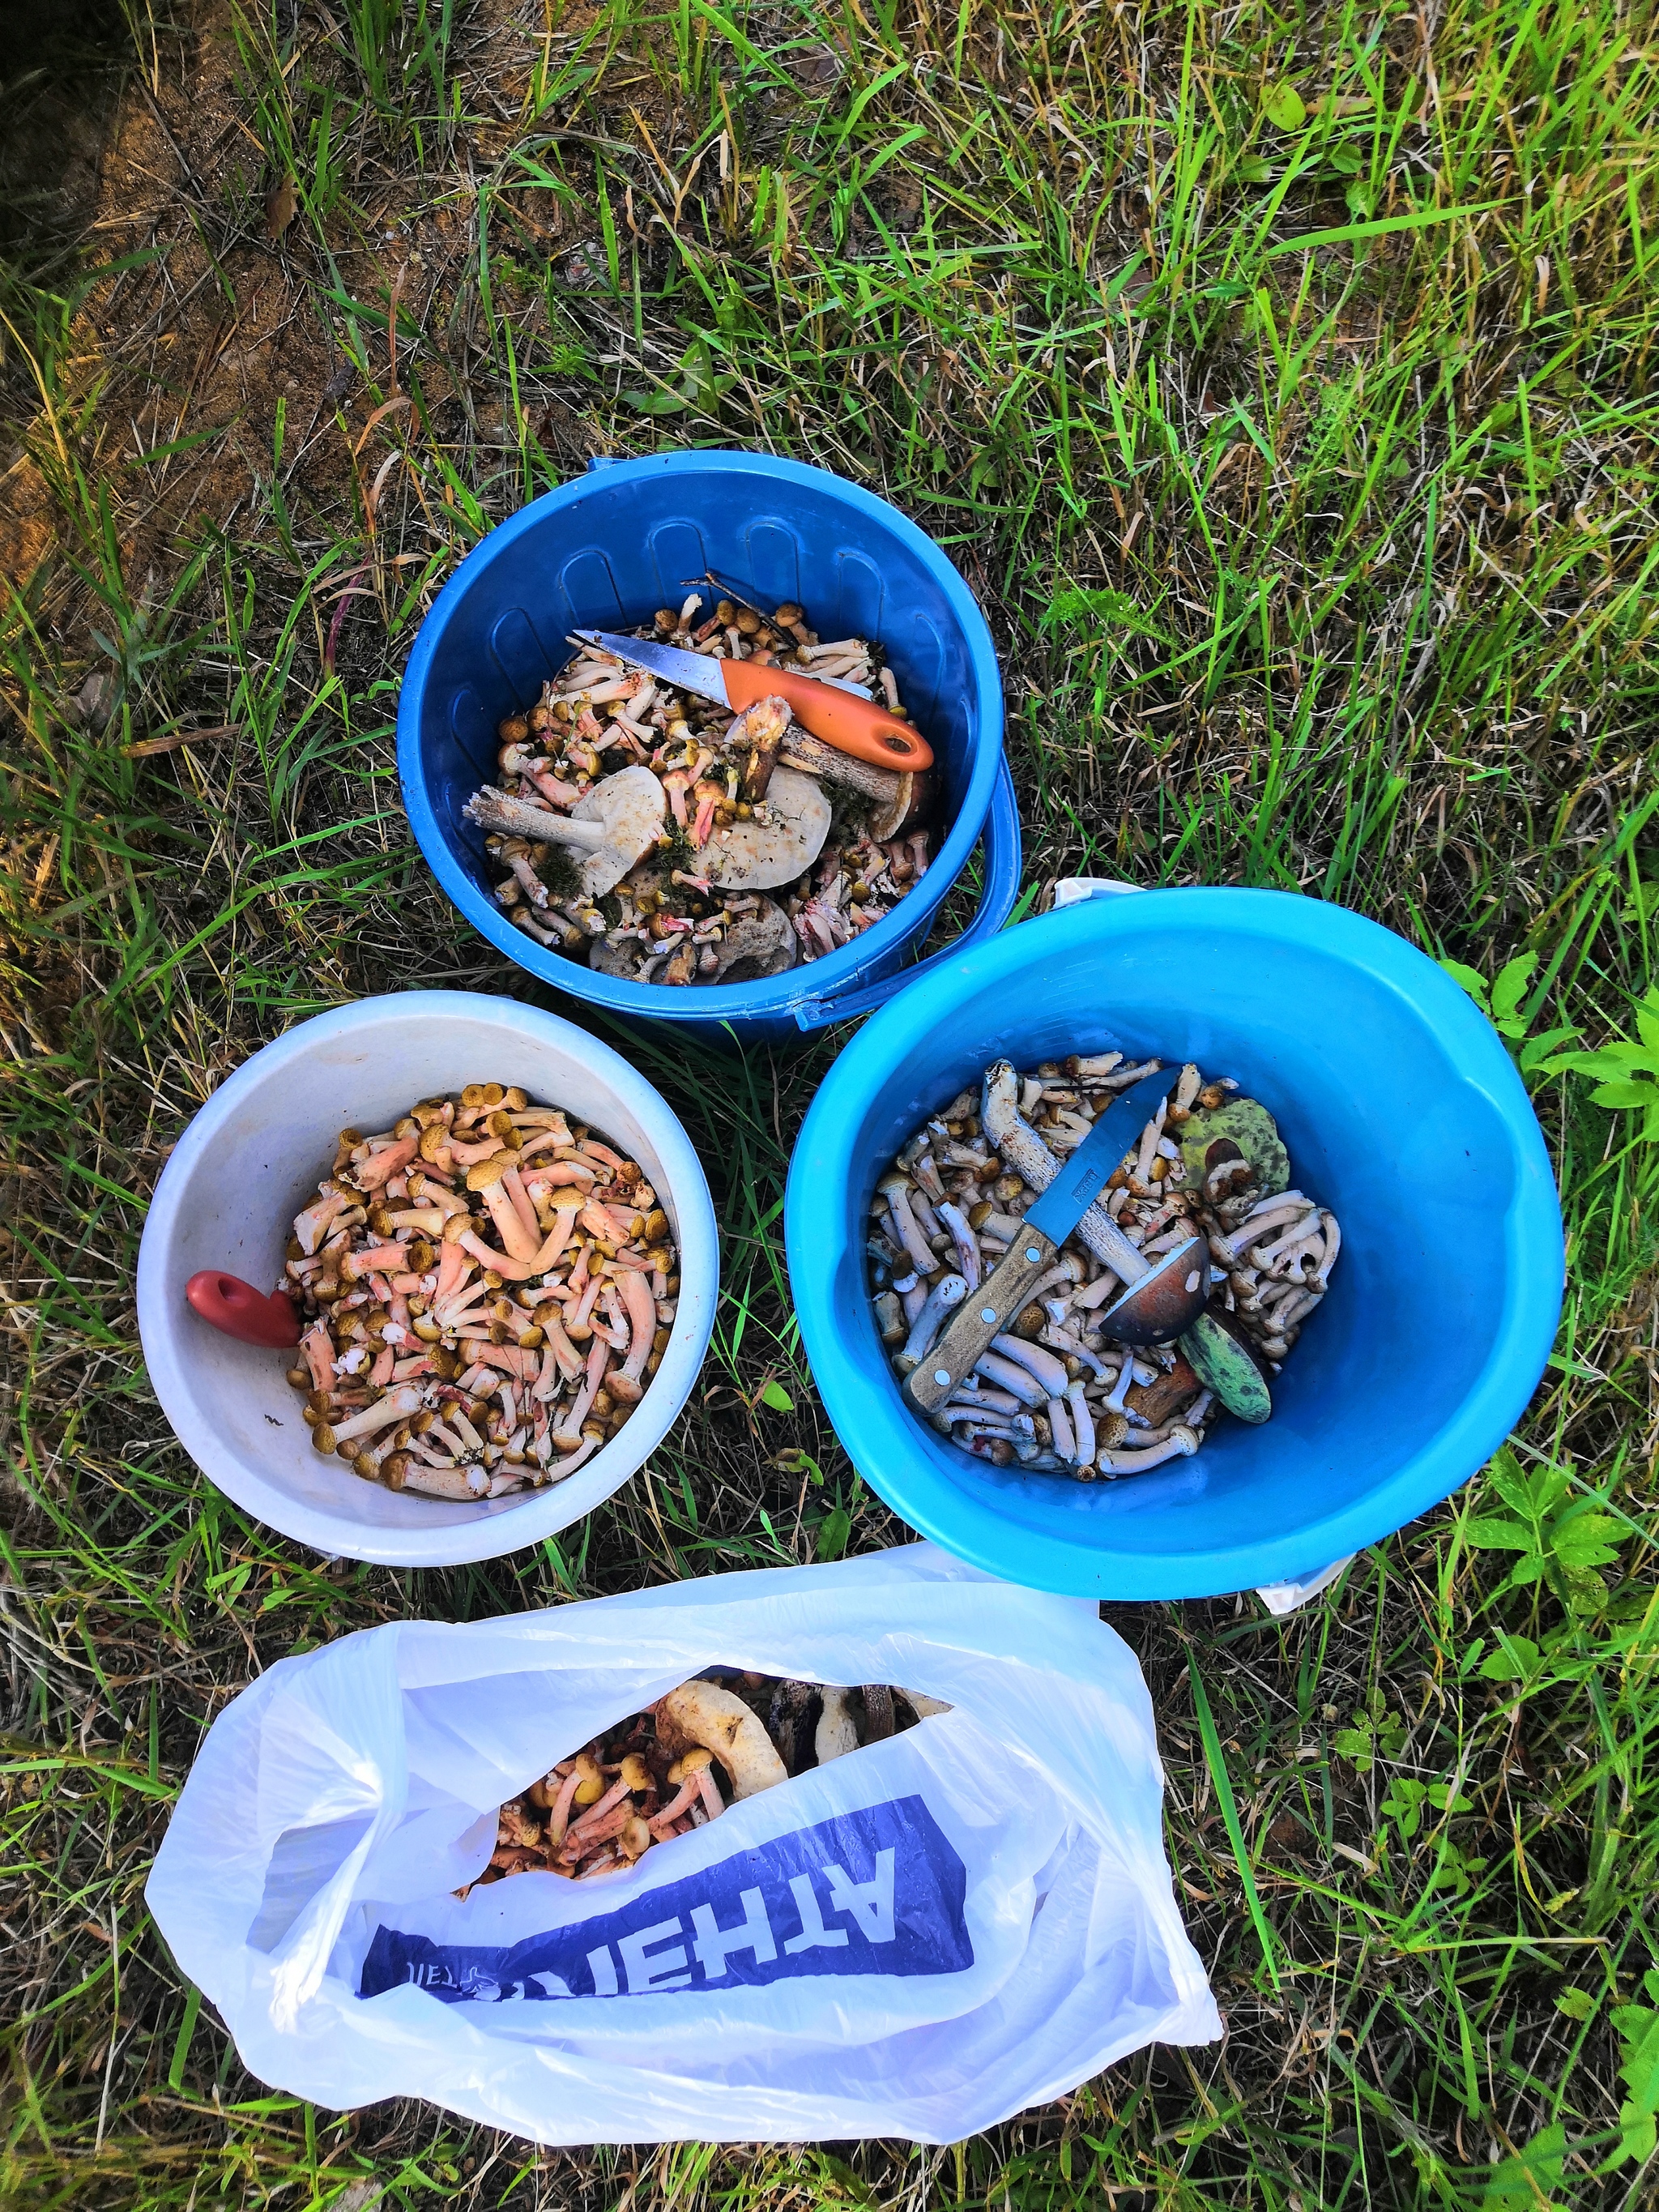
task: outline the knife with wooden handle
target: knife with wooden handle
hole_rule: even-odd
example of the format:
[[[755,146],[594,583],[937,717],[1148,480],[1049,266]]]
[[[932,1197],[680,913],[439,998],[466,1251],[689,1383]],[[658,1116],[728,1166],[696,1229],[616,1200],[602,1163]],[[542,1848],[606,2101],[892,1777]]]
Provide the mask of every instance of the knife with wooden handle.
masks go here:
[[[1054,1263],[1060,1248],[1089,1210],[1163,1098],[1174,1090],[1181,1072],[1176,1067],[1146,1075],[1112,1103],[1026,1214],[1007,1253],[977,1291],[969,1293],[939,1339],[905,1382],[905,1391],[919,1411],[930,1414],[970,1372],[995,1336],[1006,1331],[1022,1310],[1034,1285]]]

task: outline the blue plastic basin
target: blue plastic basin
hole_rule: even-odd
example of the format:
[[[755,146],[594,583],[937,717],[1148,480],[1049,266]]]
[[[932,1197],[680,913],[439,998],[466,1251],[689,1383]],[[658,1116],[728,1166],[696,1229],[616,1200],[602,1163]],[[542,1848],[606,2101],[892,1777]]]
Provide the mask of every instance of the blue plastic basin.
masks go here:
[[[903,983],[907,962],[983,834],[981,903],[960,945],[1000,930],[1018,894],[1019,823],[1002,750],[1002,695],[993,643],[975,599],[939,547],[889,503],[825,471],[759,453],[699,450],[605,465],[535,501],[490,533],[459,567],[422,626],[404,677],[397,730],[404,803],[417,842],[447,895],[479,933],[545,983],[616,1012],[730,1034],[741,1042],[772,1041],[871,1011]],[[474,789],[496,780],[497,722],[535,702],[544,680],[570,656],[566,635],[577,627],[631,628],[684,597],[690,584],[711,569],[766,605],[804,602],[821,635],[861,634],[882,641],[908,708],[937,756],[948,833],[927,875],[891,914],[845,948],[776,978],[728,987],[673,988],[607,977],[538,945],[509,921],[492,896],[482,835],[461,811]]]
[[[912,1526],[983,1569],[1051,1592],[1133,1600],[1212,1595],[1304,1576],[1400,1527],[1441,1500],[1483,1464],[1523,1410],[1550,1352],[1562,1294],[1563,1246],[1557,1194],[1540,1132],[1509,1055],[1483,1016],[1435,964],[1387,929],[1335,907],[1287,894],[1206,888],[1088,902],[1026,923],[940,966],[907,989],[851,1042],[821,1085],[791,1162],[786,1213],[788,1266],[805,1345],[827,1410],[857,1469]],[[1091,1485],[991,1468],[950,1445],[904,1406],[871,1316],[861,1249],[874,1182],[907,1134],[1000,1055],[1019,1065],[1109,1048],[1197,1063],[1210,1075],[1231,1074],[1278,1118],[1297,1184],[1334,1208],[1344,1240],[1330,1292],[1285,1363],[1268,1425],[1218,1424],[1197,1456],[1144,1476]]]

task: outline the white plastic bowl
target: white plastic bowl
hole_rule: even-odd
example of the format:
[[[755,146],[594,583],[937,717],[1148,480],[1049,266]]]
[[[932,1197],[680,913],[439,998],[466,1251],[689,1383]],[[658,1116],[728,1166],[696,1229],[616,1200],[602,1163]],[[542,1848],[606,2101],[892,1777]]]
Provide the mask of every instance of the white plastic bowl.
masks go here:
[[[706,1177],[685,1133],[663,1098],[616,1052],[559,1017],[486,994],[423,991],[374,999],[313,1018],[263,1049],[223,1084],[189,1125],[159,1180],[137,1259],[137,1316],[149,1376],[175,1433],[204,1473],[251,1515],[318,1551],[405,1567],[447,1565],[489,1558],[538,1541],[587,1514],[627,1480],[663,1438],[689,1395],[708,1349],[718,1291],[718,1235]],[[674,1231],[681,1268],[677,1316],[658,1371],[624,1428],[564,1483],[471,1504],[392,1492],[314,1450],[296,1393],[284,1380],[290,1357],[235,1342],[201,1319],[186,1303],[184,1286],[197,1270],[221,1267],[268,1291],[280,1280],[292,1218],[328,1169],[341,1127],[383,1128],[417,1098],[488,1080],[520,1085],[536,1102],[562,1106],[641,1164]]]

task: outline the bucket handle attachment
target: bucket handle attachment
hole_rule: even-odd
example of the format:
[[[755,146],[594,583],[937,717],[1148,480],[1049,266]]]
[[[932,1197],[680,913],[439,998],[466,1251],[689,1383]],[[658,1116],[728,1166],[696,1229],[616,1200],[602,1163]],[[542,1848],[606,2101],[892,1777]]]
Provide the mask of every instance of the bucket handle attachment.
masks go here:
[[[808,1032],[872,1013],[924,973],[949,961],[1003,929],[1018,896],[1023,862],[1020,823],[1011,772],[1005,755],[1001,760],[982,834],[983,875],[978,905],[973,919],[953,945],[859,989],[826,999],[808,999],[793,1009],[799,1029]]]
[[[187,1281],[185,1296],[198,1316],[229,1337],[244,1343],[267,1349],[290,1349],[299,1345],[302,1331],[290,1299],[283,1291],[265,1295],[241,1279],[222,1270],[200,1270]]]

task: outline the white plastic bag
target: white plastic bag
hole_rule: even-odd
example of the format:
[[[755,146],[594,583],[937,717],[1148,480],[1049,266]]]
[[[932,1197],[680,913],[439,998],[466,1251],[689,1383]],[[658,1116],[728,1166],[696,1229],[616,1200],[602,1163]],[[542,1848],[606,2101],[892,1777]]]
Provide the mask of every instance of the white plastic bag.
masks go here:
[[[248,2068],[270,2085],[335,2108],[411,2094],[547,2143],[889,2136],[951,2142],[1060,2094],[1150,2040],[1198,2044],[1221,2033],[1207,1984],[1172,1902],[1150,1699],[1133,1656],[1089,1604],[1010,1587],[921,1544],[835,1565],[735,1574],[465,1626],[400,1623],[276,1665],[215,1723],[185,1787],[147,1888],[149,1905],[179,1964],[219,2008]],[[592,1736],[715,1664],[845,1684],[888,1680],[948,1702],[954,1710],[732,1806],[715,1822],[647,1851],[634,1869],[580,1882],[533,1872],[452,1896],[484,1868],[495,1843],[496,1807]]]

